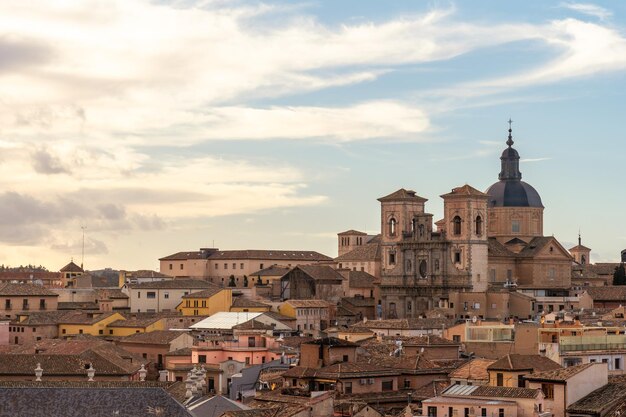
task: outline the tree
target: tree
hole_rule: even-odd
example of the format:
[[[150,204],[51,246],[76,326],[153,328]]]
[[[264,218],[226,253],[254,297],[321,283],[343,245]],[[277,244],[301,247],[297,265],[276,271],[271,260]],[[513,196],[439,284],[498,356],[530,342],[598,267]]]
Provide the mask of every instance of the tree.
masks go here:
[[[613,275],[613,285],[626,285],[626,271],[623,263],[621,263],[618,267],[617,266]]]

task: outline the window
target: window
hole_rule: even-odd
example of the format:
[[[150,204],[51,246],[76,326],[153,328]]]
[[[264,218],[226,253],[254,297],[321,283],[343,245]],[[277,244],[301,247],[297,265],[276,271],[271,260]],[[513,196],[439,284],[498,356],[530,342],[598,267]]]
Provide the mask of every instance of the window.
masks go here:
[[[246,365],[250,365],[250,358],[248,357],[245,358],[245,363]]]
[[[219,269],[219,264],[217,263],[215,263],[215,268],[216,270]]]
[[[343,359],[342,357],[343,362],[348,362],[349,360],[349,356],[347,355],[343,355]]]
[[[475,224],[475,234],[479,236],[482,235],[482,231],[483,223],[482,218],[480,215],[476,217]]]
[[[111,328],[109,331],[109,335],[113,335],[113,331]]]
[[[395,218],[391,218],[389,221],[389,235],[391,236],[395,236],[396,233],[397,223]]]
[[[523,375],[518,375],[518,387],[521,388],[525,388],[525,382],[523,378]]]
[[[382,381],[382,390],[383,392],[388,391],[393,391],[393,380],[385,380],[387,381]]]
[[[351,394],[352,392],[352,382],[344,382],[344,393],[347,394]]]
[[[614,370],[620,370],[621,368],[621,359],[619,358],[615,358],[614,361]]]
[[[435,406],[428,406],[427,413],[428,417],[437,417],[437,407]]]
[[[499,408],[498,411],[498,417],[505,417],[505,410],[503,408]]]
[[[511,227],[512,233],[520,233],[520,221],[518,220],[512,220]]]
[[[456,251],[454,254],[454,263],[459,264],[461,263],[461,253],[460,251]]]
[[[137,292],[137,297],[138,299],[141,298],[141,293],[139,292]]]
[[[100,331],[99,329],[99,334],[102,335],[103,335],[104,331],[101,329]]]
[[[481,410],[481,417],[486,417],[487,415],[487,410],[484,406]]]
[[[496,271],[495,269],[491,269],[490,272],[490,282],[492,282],[492,283],[496,281]]]
[[[554,399],[554,384],[545,383],[541,383],[541,388],[544,394],[546,400],[547,399]]]
[[[461,219],[459,216],[455,216],[453,219],[453,234],[456,236],[461,235]]]
[[[394,265],[396,261],[395,252],[390,252],[389,255],[389,263],[390,265]]]
[[[62,330],[62,334],[66,334],[66,330],[64,327]]]
[[[156,297],[156,292],[147,292],[146,297],[149,299],[155,299]]]
[[[419,273],[421,278],[426,278],[427,274],[427,264],[426,260],[421,260],[419,266]]]
[[[169,294],[170,293],[166,292],[164,294],[164,299],[169,299]]]
[[[501,373],[497,373],[496,377],[497,381],[496,382],[497,386],[503,386],[503,374]]]
[[[244,269],[244,263],[240,263],[240,269]]]
[[[181,263],[180,266],[180,270],[183,270],[184,268],[184,264]]]
[[[236,263],[234,263],[233,262],[232,267],[233,270],[236,269]]]
[[[434,267],[435,271],[439,271],[440,266],[439,259],[435,259],[434,263]]]
[[[10,299],[6,299],[5,302],[5,308],[6,310],[10,310],[11,308],[11,301]]]
[[[172,270],[173,269],[173,265],[171,262],[169,265],[169,270]]]
[[[83,329],[79,329],[79,334],[83,334]]]
[[[248,347],[254,348],[256,346],[255,341],[255,337],[248,337]]]
[[[460,335],[453,335],[453,341],[457,343],[460,343],[461,342],[461,338]]]
[[[28,299],[23,299],[23,309],[28,311],[29,307]]]
[[[259,269],[263,269],[264,265],[265,264],[261,263]]]
[[[228,264],[226,263],[224,263],[224,268],[225,270],[228,269]]]
[[[410,312],[412,309],[412,305],[411,301],[407,301],[407,306],[406,304],[407,310],[408,311]]]
[[[142,353],[142,355],[143,359],[147,359],[147,353]]]
[[[40,308],[40,310],[45,310],[46,308],[46,300],[44,299],[40,299],[40,304],[39,302]]]
[[[548,279],[553,280],[555,279],[556,273],[555,269],[554,268],[550,268],[548,271]]]
[[[198,362],[201,363],[208,363],[206,362],[207,358],[206,355],[199,355],[198,358]]]
[[[411,387],[411,381],[407,379],[405,379],[404,382],[404,388],[406,389],[410,389]]]

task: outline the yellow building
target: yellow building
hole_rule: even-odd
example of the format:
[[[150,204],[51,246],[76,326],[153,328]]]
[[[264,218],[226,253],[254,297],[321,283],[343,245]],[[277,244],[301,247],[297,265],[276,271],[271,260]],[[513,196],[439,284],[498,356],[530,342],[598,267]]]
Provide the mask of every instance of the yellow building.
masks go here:
[[[232,304],[232,289],[210,288],[183,296],[181,302],[176,308],[177,311],[181,312],[183,316],[209,316],[219,312],[228,312]]]
[[[108,325],[105,334],[112,336],[129,336],[138,333],[147,333],[158,330],[167,330],[165,325],[166,319],[164,318],[159,318],[151,317],[153,318],[141,319],[118,320]]]
[[[251,300],[241,297],[235,297],[232,302],[230,310],[232,312],[267,312],[271,310],[271,306],[257,301]]]
[[[95,336],[106,335],[107,326],[115,321],[124,320],[124,317],[119,313],[92,313],[76,312],[77,314],[68,315],[58,322],[59,336],[62,337],[71,335],[86,334]]]

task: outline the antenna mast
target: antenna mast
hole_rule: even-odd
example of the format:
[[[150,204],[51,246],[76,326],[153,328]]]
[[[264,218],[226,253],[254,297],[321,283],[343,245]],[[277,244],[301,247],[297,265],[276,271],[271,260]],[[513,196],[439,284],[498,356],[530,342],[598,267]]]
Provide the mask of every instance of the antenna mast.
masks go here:
[[[84,257],[85,239],[85,231],[86,227],[85,226],[81,226],[82,232],[82,244],[81,263],[81,269],[85,268],[84,267]]]

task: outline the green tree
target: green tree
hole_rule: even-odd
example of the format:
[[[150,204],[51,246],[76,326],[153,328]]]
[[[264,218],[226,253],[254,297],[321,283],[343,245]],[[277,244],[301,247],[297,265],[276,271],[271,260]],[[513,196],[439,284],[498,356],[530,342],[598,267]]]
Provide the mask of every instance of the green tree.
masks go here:
[[[618,267],[617,266],[613,275],[613,285],[626,285],[626,271],[623,263],[621,263]]]

